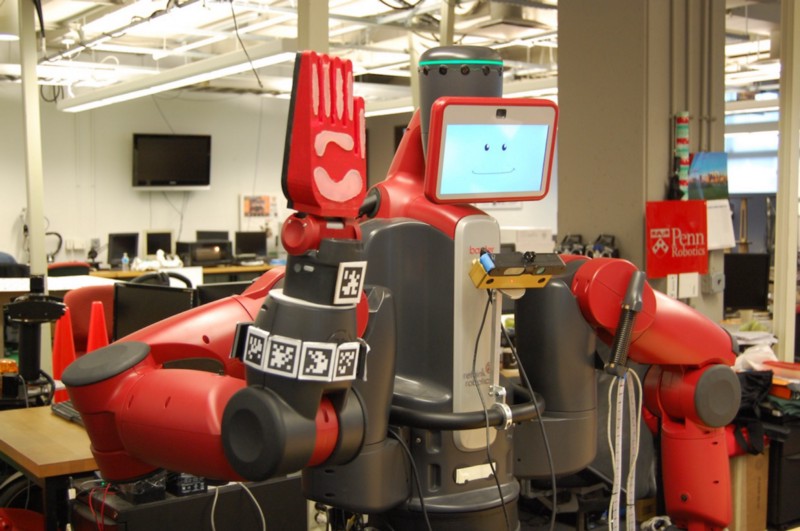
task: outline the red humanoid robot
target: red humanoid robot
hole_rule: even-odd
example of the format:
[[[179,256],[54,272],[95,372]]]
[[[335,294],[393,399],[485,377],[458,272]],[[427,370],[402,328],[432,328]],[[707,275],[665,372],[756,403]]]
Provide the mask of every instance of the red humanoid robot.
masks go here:
[[[721,327],[689,307],[652,290],[632,263],[616,259],[577,260],[566,255],[567,271],[552,279],[544,289],[529,289],[517,305],[516,316],[521,362],[529,373],[538,372],[534,389],[544,395],[553,444],[566,452],[554,457],[556,474],[569,474],[589,465],[594,455],[596,428],[593,340],[597,337],[615,348],[608,369],[622,373],[629,348],[631,360],[651,366],[645,381],[645,407],[659,419],[665,510],[677,526],[690,529],[723,529],[731,517],[728,457],[724,428],[736,415],[740,398],[739,382],[731,369],[737,346]],[[478,126],[513,122],[505,112],[514,102],[484,100],[494,114],[480,119],[446,120],[447,106],[479,104],[477,100],[438,99],[442,96],[475,94],[474,84],[491,85],[493,58],[467,46],[432,50],[421,56],[422,113],[413,117],[385,180],[374,187],[368,196],[369,214],[376,219],[361,223],[367,258],[371,265],[368,282],[387,286],[397,295],[399,352],[391,422],[411,426],[412,436],[425,441],[447,429],[423,416],[448,400],[440,396],[412,397],[416,388],[453,390],[453,399],[442,409],[458,410],[458,362],[451,365],[414,353],[441,349],[444,359],[457,359],[467,347],[458,337],[478,328],[482,320],[470,314],[479,303],[461,283],[472,249],[499,247],[498,235],[471,227],[485,222],[485,215],[465,203],[541,198],[547,192],[547,181],[533,181],[525,189],[508,180],[509,169],[525,165],[494,162],[492,173],[456,164],[457,186],[447,182],[448,149],[456,160],[480,161],[496,145],[488,141],[469,152],[448,146],[463,126],[473,138],[484,133]],[[447,469],[449,455],[467,459],[472,449],[453,434],[454,444],[413,448],[419,469],[434,472],[420,481],[429,506],[443,498],[442,491],[459,492],[457,481],[437,481],[436,470]],[[544,477],[548,468],[538,433],[529,423],[514,430],[515,477]],[[553,145],[538,142],[533,134],[526,143],[529,154],[541,168],[550,163],[546,153]],[[420,270],[434,279],[428,285],[417,276],[404,277],[383,272],[393,270]],[[455,294],[441,289],[430,297],[433,287],[455,283]],[[515,161],[511,144],[500,143],[507,159]],[[409,258],[406,253],[415,246],[420,251]],[[454,369],[452,379],[440,375]],[[544,156],[535,155],[544,146]],[[437,510],[448,512],[443,503]]]
[[[482,250],[499,250],[499,226],[470,202],[537,199],[547,193],[555,133],[555,107],[548,102],[499,100],[503,66],[495,52],[473,46],[432,49],[422,57],[423,113],[413,117],[386,178],[365,197],[363,102],[353,97],[351,64],[308,52],[298,56],[282,183],[286,197],[298,212],[285,223],[282,241],[291,255],[285,271],[271,271],[243,295],[192,310],[148,328],[82,358],[68,368],[62,379],[85,423],[101,474],[113,482],[133,481],[163,468],[214,478],[259,480],[303,469],[303,490],[311,500],[370,515],[370,524],[395,529],[418,529],[427,523],[437,530],[519,528],[516,512],[520,472],[511,455],[529,433],[504,429],[540,414],[536,397],[508,407],[499,375],[499,339],[495,324],[500,312],[495,292],[477,288],[471,272]],[[733,345],[723,330],[692,309],[659,294],[644,283],[627,295],[636,267],[618,259],[572,260],[565,265],[544,255],[523,266],[536,285],[554,287],[557,313],[544,313],[549,326],[539,341],[565,334],[561,327],[577,323],[604,340],[630,346],[631,359],[653,365],[646,379],[646,406],[660,418],[666,509],[677,524],[690,529],[724,528],[730,513],[727,455],[722,427],[732,419],[738,405],[738,382],[732,373]],[[217,358],[226,369],[223,375],[183,369],[159,370],[169,359]],[[481,153],[485,165],[477,170],[459,169],[478,189],[465,188],[440,168],[447,160],[471,159]],[[539,147],[521,151],[520,166],[502,164],[519,143],[497,137],[524,128],[523,140]],[[481,136],[480,146],[452,157],[447,140],[470,139]],[[591,461],[592,449],[583,448],[558,471],[571,471]],[[577,424],[584,434],[593,425],[592,404],[580,404]],[[535,176],[504,188],[485,188],[486,183],[508,184],[519,166]],[[478,115],[448,123],[448,108],[471,107]],[[549,358],[554,375],[570,370],[559,359]],[[517,122],[517,112],[536,112],[535,123]],[[439,96],[470,96],[474,99],[438,100]],[[518,322],[528,307],[518,307]],[[412,466],[402,452],[407,444]],[[493,126],[476,132],[471,126]]]

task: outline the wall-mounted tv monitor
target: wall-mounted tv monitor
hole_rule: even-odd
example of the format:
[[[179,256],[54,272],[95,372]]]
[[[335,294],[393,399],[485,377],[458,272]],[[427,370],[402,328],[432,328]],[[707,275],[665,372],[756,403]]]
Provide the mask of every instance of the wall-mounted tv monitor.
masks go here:
[[[158,250],[162,250],[165,254],[169,255],[174,254],[172,231],[164,230],[148,230],[143,232],[144,248],[142,254],[146,256],[155,256]]]
[[[448,97],[438,99],[431,108],[427,163],[425,181],[425,196],[434,203],[474,203],[537,200],[544,198],[548,192],[552,162],[554,158],[556,126],[558,111],[556,105],[547,100],[520,99]]]
[[[205,135],[142,134],[137,132],[133,136],[133,171],[132,184],[135,189],[147,191],[168,190],[201,190],[210,188],[211,166],[211,136]]]
[[[123,255],[126,253],[131,261],[138,255],[139,247],[139,233],[112,233],[108,235],[108,239],[107,260],[110,265],[115,266],[120,266]]]
[[[263,231],[237,231],[234,235],[234,253],[236,257],[251,256],[258,258],[265,258],[267,255],[267,234]]]

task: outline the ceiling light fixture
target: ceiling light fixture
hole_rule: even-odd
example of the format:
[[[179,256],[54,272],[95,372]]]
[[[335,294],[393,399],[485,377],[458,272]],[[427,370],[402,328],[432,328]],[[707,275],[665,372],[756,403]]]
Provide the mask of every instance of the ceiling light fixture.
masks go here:
[[[18,15],[18,0],[0,0],[0,41],[15,41],[19,40]]]
[[[365,117],[370,118],[370,117],[383,116],[410,112],[414,112],[414,107],[410,96],[391,100],[373,101],[375,102],[365,101]]]
[[[503,86],[503,93],[504,97],[515,98],[556,96],[558,93],[557,77],[553,76],[552,77],[532,79],[513,80],[505,82]]]
[[[292,60],[295,56],[297,47],[295,39],[281,39],[252,47],[248,51],[252,64],[242,49],[222,55],[173,68],[156,74],[109,86],[59,101],[57,107],[60,111],[71,112],[79,112],[191,85],[243,72],[248,70],[276,64]]]

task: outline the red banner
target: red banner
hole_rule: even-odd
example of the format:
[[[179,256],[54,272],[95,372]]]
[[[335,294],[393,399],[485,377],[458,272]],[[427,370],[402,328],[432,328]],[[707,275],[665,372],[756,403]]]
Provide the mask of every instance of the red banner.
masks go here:
[[[656,278],[678,273],[697,272],[704,275],[708,270],[707,227],[707,211],[706,202],[701,200],[690,201],[670,201],[648,202],[646,206],[646,240],[647,248],[646,273],[649,278]]]

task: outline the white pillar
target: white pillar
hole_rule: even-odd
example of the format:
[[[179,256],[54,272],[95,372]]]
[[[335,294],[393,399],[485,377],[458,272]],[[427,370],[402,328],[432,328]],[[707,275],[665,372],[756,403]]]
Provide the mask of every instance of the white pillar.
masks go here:
[[[795,315],[797,283],[798,187],[798,143],[800,139],[800,69],[796,63],[800,58],[800,18],[795,0],[783,0],[781,7],[781,47],[780,112],[778,162],[778,187],[776,213],[776,232],[774,282],[773,331],[778,338],[778,358],[785,361],[794,361]]]

